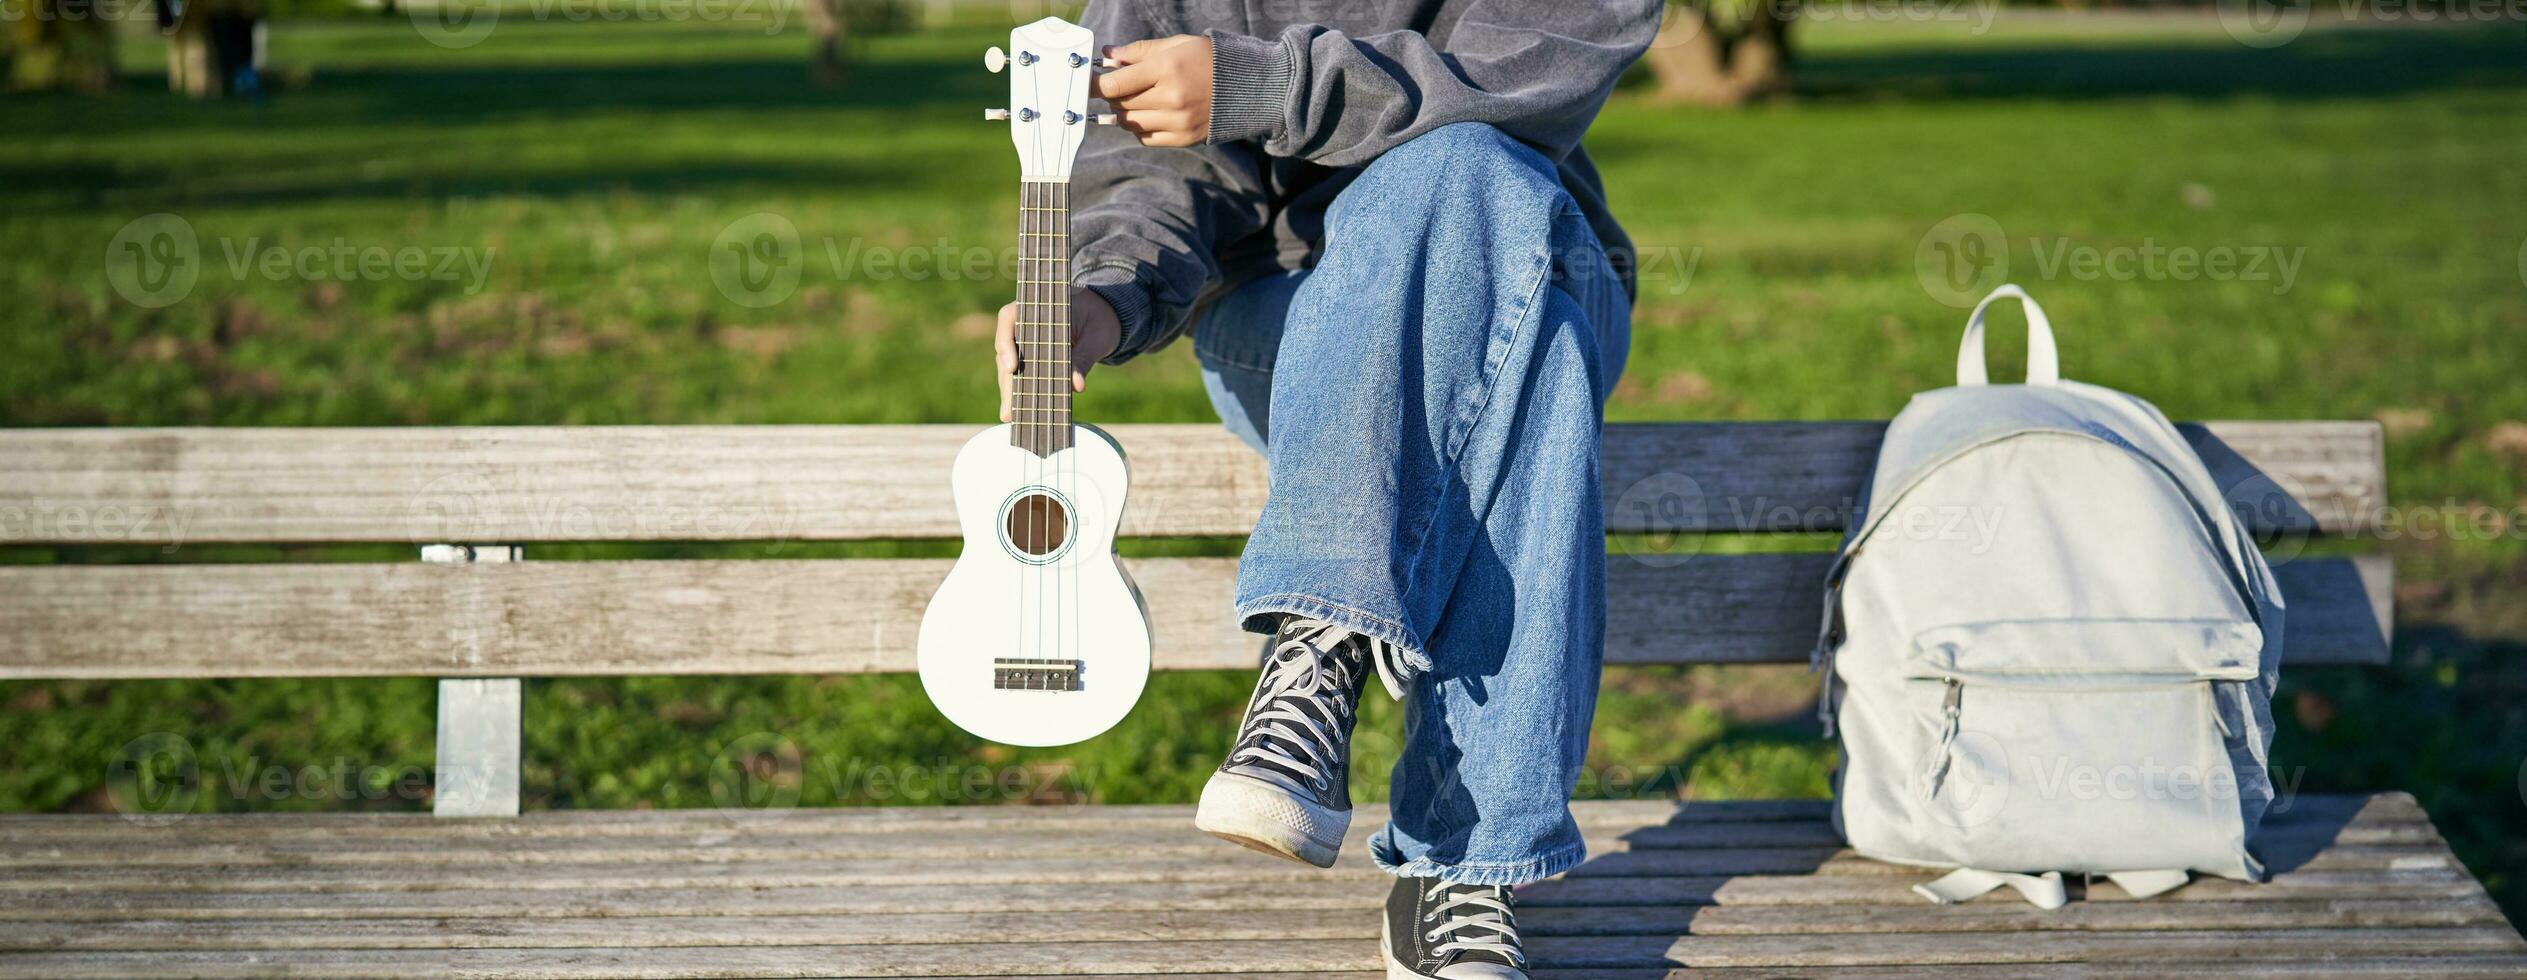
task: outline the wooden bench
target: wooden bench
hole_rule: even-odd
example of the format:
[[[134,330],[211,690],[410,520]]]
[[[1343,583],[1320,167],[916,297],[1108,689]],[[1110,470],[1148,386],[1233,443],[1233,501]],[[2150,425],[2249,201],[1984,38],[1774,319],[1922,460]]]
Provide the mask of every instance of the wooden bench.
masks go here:
[[[519,676],[909,671],[918,615],[946,559],[522,561],[539,542],[843,540],[953,536],[945,471],[967,427],[770,427],[0,431],[0,544],[407,543],[425,562],[0,566],[0,676],[19,678],[439,676],[439,814],[203,815],[168,821],[84,815],[0,816],[0,975],[732,976],[1230,973],[1361,975],[1376,969],[1374,909],[1383,881],[1355,839],[1331,873],[1257,856],[1194,833],[1188,806],[518,812]],[[1529,946],[1542,976],[1740,975],[2014,977],[2032,973],[2521,976],[2527,948],[2408,796],[2300,797],[2273,819],[2269,885],[2200,881],[2165,898],[2134,903],[2103,882],[2052,914],[1999,898],[1941,909],[1906,893],[1922,876],[1841,851],[1818,801],[1581,803],[1593,857],[1576,872],[1527,892]],[[2386,502],[2380,433],[2371,423],[2241,422],[2187,428],[2240,508],[2283,556],[2291,668],[2385,662],[2393,571],[2385,558],[2304,545],[2361,532]],[[1841,531],[1883,428],[1879,424],[1617,424],[1605,440],[1609,525],[1615,533]],[[1614,558],[1607,658],[1616,664],[1803,662],[1815,632],[1823,556],[1812,552]],[[1236,536],[1248,530],[1267,489],[1260,461],[1212,426],[1116,426],[1136,469],[1129,535]],[[1152,607],[1160,668],[1252,668],[1259,648],[1228,616],[1233,559],[1151,559],[1132,563]]]

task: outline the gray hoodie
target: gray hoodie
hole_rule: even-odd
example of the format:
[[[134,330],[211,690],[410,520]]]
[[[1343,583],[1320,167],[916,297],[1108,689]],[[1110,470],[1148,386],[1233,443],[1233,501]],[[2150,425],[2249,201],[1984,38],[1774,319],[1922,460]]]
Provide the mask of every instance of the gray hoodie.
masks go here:
[[[1629,241],[1607,210],[1601,182],[1579,142],[1621,73],[1647,48],[1659,25],[1660,0],[1519,3],[1471,0],[1094,0],[1082,19],[1101,47],[1181,34],[1206,34],[1213,43],[1214,65],[1209,145],[1185,149],[1144,147],[1117,127],[1091,127],[1075,162],[1070,195],[1073,281],[1104,296],[1122,320],[1122,339],[1109,364],[1164,346],[1185,330],[1192,312],[1215,297],[1264,275],[1310,266],[1321,243],[1325,210],[1365,163],[1411,138],[1451,122],[1487,122],[1546,155],[1591,224],[1630,291],[1635,273]]]

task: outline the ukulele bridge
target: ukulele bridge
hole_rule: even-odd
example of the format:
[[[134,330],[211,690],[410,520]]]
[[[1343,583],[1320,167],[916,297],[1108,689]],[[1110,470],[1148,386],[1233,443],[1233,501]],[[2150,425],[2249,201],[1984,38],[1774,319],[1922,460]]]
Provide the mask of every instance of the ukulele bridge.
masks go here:
[[[1074,660],[1010,658],[997,658],[994,662],[994,689],[1006,690],[1078,691],[1081,662]]]

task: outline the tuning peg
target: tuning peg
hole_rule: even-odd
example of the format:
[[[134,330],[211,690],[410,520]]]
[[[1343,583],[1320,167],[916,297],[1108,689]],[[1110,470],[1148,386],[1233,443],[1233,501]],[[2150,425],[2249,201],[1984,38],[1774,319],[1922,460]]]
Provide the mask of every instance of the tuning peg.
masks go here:
[[[1005,121],[1009,119],[1011,114],[1008,109],[985,109],[984,118],[988,121]]]
[[[988,70],[994,73],[1002,72],[1007,62],[1007,57],[1004,51],[998,46],[992,46],[987,51],[984,58],[984,62]]]
[[[1117,114],[1108,113],[1104,114],[1097,114],[1089,117],[1090,122],[1101,125],[1117,125],[1119,118]]]

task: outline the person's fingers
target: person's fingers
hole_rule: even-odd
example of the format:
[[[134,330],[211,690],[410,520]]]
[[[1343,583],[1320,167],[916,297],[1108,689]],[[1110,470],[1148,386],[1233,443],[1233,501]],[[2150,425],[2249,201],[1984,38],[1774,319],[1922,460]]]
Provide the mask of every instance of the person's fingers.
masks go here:
[[[1188,101],[1180,86],[1167,85],[1155,85],[1123,97],[1107,99],[1118,112],[1183,109]]]
[[[1118,113],[1118,124],[1127,131],[1140,136],[1145,144],[1158,140],[1182,140],[1190,137],[1195,127],[1191,113],[1180,110],[1144,110],[1138,113]],[[1164,145],[1187,145],[1180,142],[1172,142]]]
[[[1175,38],[1158,38],[1138,41],[1119,46],[1107,46],[1104,53],[1106,58],[1126,66],[1142,61],[1171,42]]]
[[[1012,420],[1012,404],[1013,376],[1020,367],[1014,339],[1017,304],[1007,304],[1000,309],[997,319],[995,342],[995,362],[997,369],[994,373],[1000,396],[1000,420],[1005,423]]]
[[[1084,391],[1086,375],[1093,369],[1097,362],[1098,355],[1087,353],[1080,345],[1075,334],[1073,350],[1071,380],[1073,392]]]
[[[1143,130],[1151,132],[1169,132],[1184,129],[1189,115],[1181,110],[1149,109],[1135,112],[1118,113],[1118,121],[1136,125]]]
[[[1090,96],[1111,102],[1131,97],[1155,86],[1166,74],[1154,66],[1130,66],[1090,76]]]

